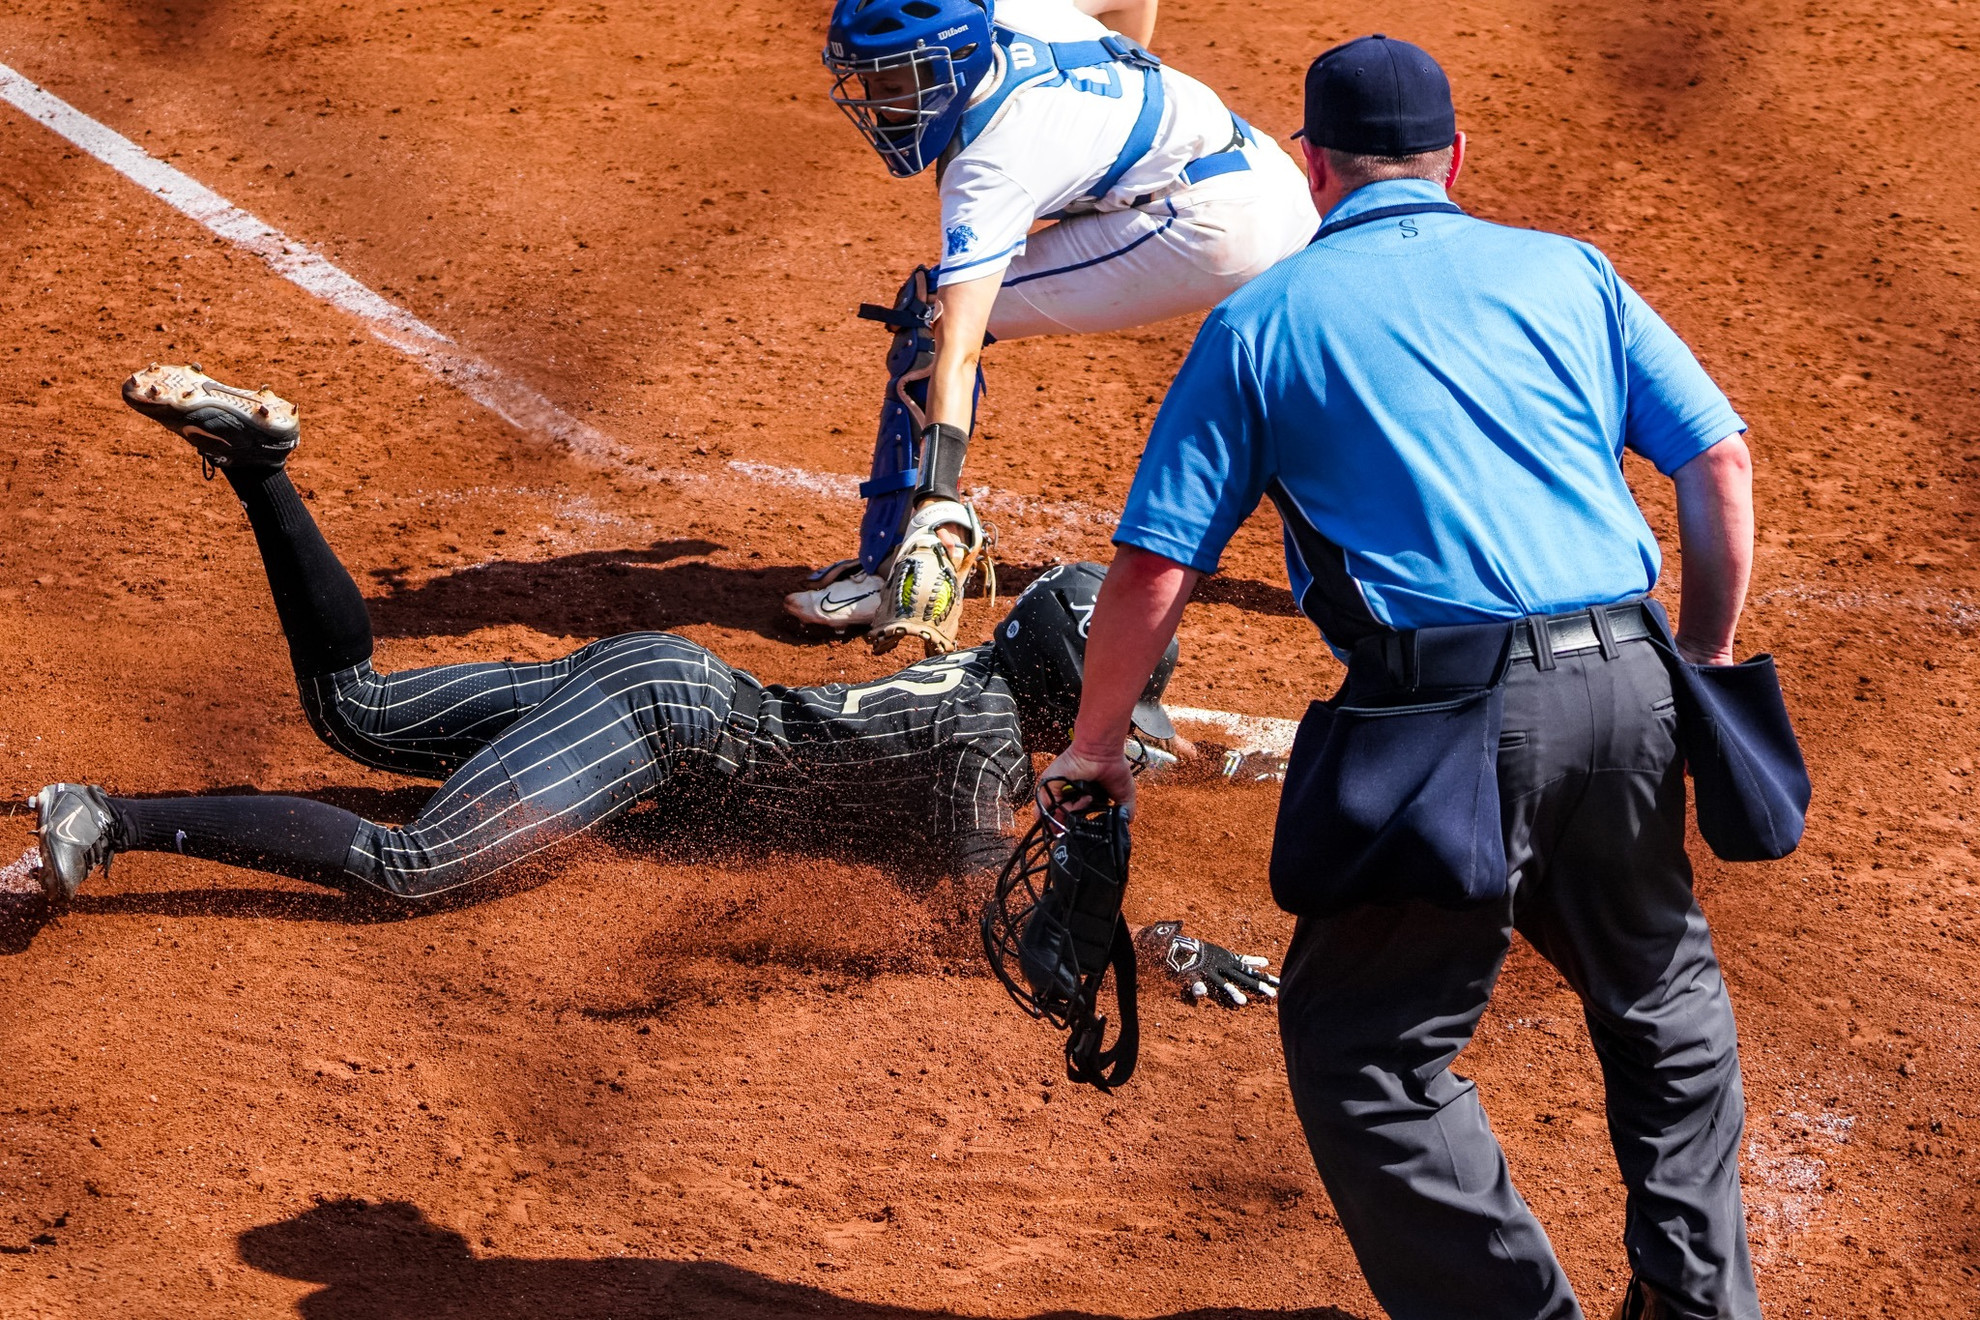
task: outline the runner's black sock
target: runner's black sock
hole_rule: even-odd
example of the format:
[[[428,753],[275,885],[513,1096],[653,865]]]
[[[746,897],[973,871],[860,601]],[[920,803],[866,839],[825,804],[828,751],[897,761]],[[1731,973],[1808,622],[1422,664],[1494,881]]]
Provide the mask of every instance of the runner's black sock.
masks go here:
[[[320,802],[289,795],[146,798],[142,799],[108,798],[119,827],[118,850],[170,852],[255,869],[340,889],[356,887],[345,869],[349,849],[363,821],[355,813]]]
[[[296,673],[305,678],[340,672],[370,658],[374,639],[360,590],[323,537],[283,468],[238,467],[222,470],[244,506],[252,525]]]

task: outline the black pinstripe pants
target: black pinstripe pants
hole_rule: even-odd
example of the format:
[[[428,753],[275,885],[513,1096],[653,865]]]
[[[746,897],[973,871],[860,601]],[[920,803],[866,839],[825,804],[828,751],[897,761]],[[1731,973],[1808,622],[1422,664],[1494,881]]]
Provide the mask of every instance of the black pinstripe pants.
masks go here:
[[[724,737],[738,680],[730,667],[704,648],[670,633],[637,633],[596,641],[559,660],[540,663],[475,663],[380,674],[367,661],[333,674],[297,679],[309,723],[331,747],[363,765],[447,780],[414,821],[399,829],[363,820],[352,840],[345,868],[352,881],[403,898],[430,898],[461,888],[599,824],[664,784],[689,762],[712,765],[724,755]]]

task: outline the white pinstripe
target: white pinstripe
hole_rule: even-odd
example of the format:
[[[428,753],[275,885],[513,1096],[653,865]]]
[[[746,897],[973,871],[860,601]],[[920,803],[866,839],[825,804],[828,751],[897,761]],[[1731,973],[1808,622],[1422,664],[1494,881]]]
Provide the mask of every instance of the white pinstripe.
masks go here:
[[[480,665],[456,674],[440,669],[389,675],[350,672],[307,681],[321,731],[330,745],[362,762],[430,753],[437,759],[473,740],[467,732],[503,719],[497,737],[474,752],[415,822],[399,830],[372,825],[353,847],[354,878],[373,888],[425,898],[451,892],[589,830],[669,780],[685,754],[734,770],[754,816],[814,820],[824,803],[866,804],[864,815],[926,821],[964,857],[981,852],[981,835],[1007,831],[1029,779],[1029,761],[1017,732],[1016,705],[983,656],[943,657],[940,667],[968,666],[973,680],[941,695],[904,687],[877,693],[867,684],[855,714],[844,714],[848,684],[806,689],[766,688],[760,727],[740,756],[729,755],[723,733],[736,682],[717,656],[677,635],[654,633],[610,638],[545,667]],[[426,733],[440,718],[499,695],[516,704],[435,739]],[[449,703],[439,715],[414,713],[421,704],[478,680],[512,685],[505,695],[486,690]],[[631,763],[569,803],[559,795],[616,762]],[[543,783],[530,782],[545,767],[579,762]],[[402,726],[389,723],[394,712],[410,717]],[[529,689],[549,689],[531,706]]]
[[[508,769],[506,756],[493,764],[505,770],[507,778],[512,781],[581,747],[595,737],[620,731],[624,725],[615,725],[586,735],[578,741],[557,750],[539,760],[517,770]],[[705,705],[693,705],[673,703],[655,703],[649,708],[656,710],[678,710],[704,713],[710,708]],[[561,728],[592,712],[616,702],[620,697],[615,695],[602,699],[557,727]],[[484,793],[460,805],[446,817],[429,822],[434,825],[444,824],[462,811],[484,799],[488,794]],[[547,731],[528,740],[532,744],[547,735]],[[570,781],[568,776],[550,787],[555,787]],[[485,767],[476,774],[487,772]]]
[[[339,687],[328,704],[322,699],[322,685],[331,675],[312,679],[319,707],[341,711],[356,710],[374,718],[405,706],[430,699],[436,693],[459,684],[489,677],[496,666],[459,666],[464,672],[440,680],[434,687],[422,687],[397,700],[378,700],[391,687],[413,687],[407,680],[421,673],[440,675],[444,670],[394,676],[378,675],[366,664],[362,667],[377,680],[375,692],[360,700],[353,700]],[[424,740],[416,731],[477,699],[472,697],[412,723],[395,727],[389,735],[378,735],[345,716],[344,730],[382,749],[397,752],[407,744]],[[672,634],[636,634],[595,644],[600,648],[597,658],[625,648],[627,643],[665,636],[692,645]],[[549,675],[532,675],[525,683],[547,685],[546,699],[569,677],[568,673],[553,680]],[[500,716],[492,715],[446,735],[451,740],[465,739],[471,731]],[[534,707],[509,713],[510,722],[527,716]],[[354,750],[335,740],[338,749],[352,755]],[[562,662],[549,662],[532,668],[553,668]],[[519,666],[508,665],[511,675]]]

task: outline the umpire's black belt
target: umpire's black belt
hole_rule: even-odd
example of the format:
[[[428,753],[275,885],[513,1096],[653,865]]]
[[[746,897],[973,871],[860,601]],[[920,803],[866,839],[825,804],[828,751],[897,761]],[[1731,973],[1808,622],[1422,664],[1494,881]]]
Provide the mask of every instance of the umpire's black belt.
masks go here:
[[[1531,662],[1544,671],[1553,669],[1557,657],[1598,650],[1608,659],[1614,659],[1621,644],[1652,639],[1656,631],[1639,600],[1551,615],[1537,615],[1497,623],[1383,632],[1360,641],[1349,660],[1350,686],[1358,696],[1379,692],[1400,693],[1489,687],[1498,684],[1507,663]]]
[[[1615,659],[1617,645],[1627,642],[1648,640],[1653,632],[1641,602],[1633,601],[1549,616],[1529,616],[1513,629],[1508,659],[1515,661],[1532,659],[1540,669],[1551,669],[1555,657],[1599,649],[1606,659]]]

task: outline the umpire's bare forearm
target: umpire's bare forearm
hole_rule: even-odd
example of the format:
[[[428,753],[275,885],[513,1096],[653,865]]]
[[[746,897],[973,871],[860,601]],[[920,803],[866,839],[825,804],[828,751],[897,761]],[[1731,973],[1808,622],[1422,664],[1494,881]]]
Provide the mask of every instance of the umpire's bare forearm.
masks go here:
[[[1088,756],[1120,755],[1130,731],[1133,709],[1177,627],[1185,605],[1201,574],[1185,565],[1132,545],[1120,545],[1102,586],[1091,622],[1085,656],[1081,705],[1075,728],[1073,747]]]
[[[1695,664],[1732,664],[1734,637],[1751,573],[1755,529],[1750,452],[1741,435],[1725,437],[1677,470],[1673,477],[1676,488],[1682,561],[1681,607],[1676,639],[1680,651]]]

